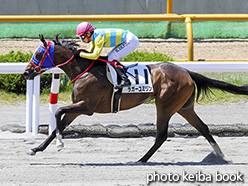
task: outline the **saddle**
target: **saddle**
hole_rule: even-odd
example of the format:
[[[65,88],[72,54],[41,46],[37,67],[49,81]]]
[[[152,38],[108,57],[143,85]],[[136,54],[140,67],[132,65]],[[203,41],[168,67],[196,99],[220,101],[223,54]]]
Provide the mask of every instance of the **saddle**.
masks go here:
[[[115,86],[120,83],[120,79],[117,74],[113,67],[108,63],[106,65],[106,70],[107,78],[109,81],[113,86],[113,93],[111,103],[111,112],[114,113],[118,112],[120,110],[120,106],[121,98],[123,93],[127,94],[130,93],[149,93],[153,92],[153,88],[149,65],[140,65],[137,63],[126,66],[124,66],[124,70],[125,70],[131,83],[131,86],[122,88],[120,89],[116,89]]]

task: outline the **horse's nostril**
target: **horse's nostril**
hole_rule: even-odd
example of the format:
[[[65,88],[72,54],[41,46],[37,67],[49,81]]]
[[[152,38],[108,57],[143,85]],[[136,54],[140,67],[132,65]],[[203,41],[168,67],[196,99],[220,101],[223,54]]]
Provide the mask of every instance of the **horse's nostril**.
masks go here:
[[[26,71],[22,74],[25,76],[29,75],[28,74],[28,72]]]
[[[29,74],[26,70],[23,74],[24,78],[27,79]]]

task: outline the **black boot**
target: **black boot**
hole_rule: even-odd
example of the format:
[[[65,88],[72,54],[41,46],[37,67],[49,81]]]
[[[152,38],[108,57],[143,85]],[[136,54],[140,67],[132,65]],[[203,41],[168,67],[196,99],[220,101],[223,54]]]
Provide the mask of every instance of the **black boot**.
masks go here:
[[[119,76],[120,76],[121,80],[121,83],[114,88],[119,89],[121,88],[130,86],[131,84],[130,80],[129,80],[127,75],[126,74],[125,70],[117,67],[114,67],[114,68]]]

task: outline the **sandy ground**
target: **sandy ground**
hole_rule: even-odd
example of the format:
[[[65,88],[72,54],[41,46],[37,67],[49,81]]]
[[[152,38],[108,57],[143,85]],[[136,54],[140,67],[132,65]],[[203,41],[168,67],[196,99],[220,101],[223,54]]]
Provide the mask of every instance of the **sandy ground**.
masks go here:
[[[75,119],[72,124],[73,125],[81,124],[86,125],[101,124],[105,126],[108,125],[126,125],[133,124],[135,125],[149,123],[156,123],[156,110],[155,105],[151,104],[144,104],[137,107],[114,114],[100,114],[96,113],[92,116],[88,116],[82,115]],[[242,103],[219,105],[202,105],[196,104],[195,109],[196,112],[203,121],[207,124],[248,124],[247,116],[248,104],[246,101],[246,103]],[[1,118],[0,123],[0,128],[5,125],[16,125],[25,126],[26,118],[25,111],[26,109],[25,104],[18,105],[0,106],[0,114]],[[42,104],[40,107],[40,124],[49,124],[49,104]],[[170,123],[177,124],[175,123],[185,124],[188,122],[178,114],[176,114],[171,118]],[[60,104],[58,107],[65,106]]]
[[[248,47],[248,39],[194,39],[194,58],[197,59],[248,59],[248,55],[247,51]],[[175,59],[188,59],[188,47],[186,39],[177,39],[171,38],[169,39],[140,39],[140,44],[137,50],[142,51],[146,51],[150,52],[154,51],[163,53],[167,54],[171,56]],[[24,38],[16,39],[2,38],[0,41],[0,54],[5,54],[12,50],[17,51],[19,50],[27,53],[31,52],[32,54],[40,44],[39,39],[34,39]],[[83,44],[81,44],[77,38],[78,43],[82,48],[87,48],[90,46]],[[102,54],[106,54],[112,49],[105,48]]]
[[[36,186],[52,185],[65,186],[69,185],[74,186],[119,185],[147,185],[149,180],[156,180],[149,185],[240,185],[247,185],[248,179],[248,152],[246,148],[248,137],[214,137],[219,144],[223,151],[232,162],[228,164],[222,164],[214,159],[205,162],[201,161],[212,151],[211,147],[203,137],[179,138],[169,138],[157,152],[151,158],[148,163],[141,165],[133,165],[129,163],[136,161],[143,156],[154,143],[154,137],[134,138],[94,138],[64,139],[65,147],[61,152],[57,152],[55,142],[53,142],[45,151],[34,156],[30,156],[26,154],[29,149],[38,146],[46,137],[45,135],[17,134],[6,132],[0,132],[0,181],[1,185]],[[91,117],[85,116],[81,116],[72,124],[93,124],[100,123],[104,125],[115,124],[122,125],[155,122],[155,117],[156,113],[154,105],[149,104],[145,104],[133,109],[115,114],[95,114]],[[239,104],[225,105],[196,105],[196,111],[207,124],[221,124],[247,123],[247,117],[248,103]],[[3,107],[0,108],[1,121],[0,126],[14,124],[25,125],[25,105]],[[41,105],[41,123],[47,123],[48,119],[48,105]],[[170,123],[186,123],[186,121],[176,114],[172,119]],[[176,182],[165,181],[165,177],[169,174],[175,175],[173,179],[181,178]],[[232,181],[226,182],[218,182],[222,175],[225,179],[232,178]],[[238,179],[237,174],[242,178],[242,182]],[[189,180],[189,174],[195,177]],[[199,174],[201,174],[203,180],[199,180]],[[15,114],[13,117],[13,110],[15,110]],[[210,183],[206,178],[211,179]]]
[[[47,137],[41,134],[34,136],[27,134],[14,134],[7,132],[0,132],[0,181],[1,185],[29,186],[60,185],[80,186],[111,185],[147,185],[148,181],[156,179],[151,185],[233,185],[248,185],[248,164],[247,137],[215,137],[220,146],[227,157],[232,163],[219,165],[214,159],[206,162],[201,161],[213,150],[203,137],[187,138],[169,138],[157,152],[152,157],[147,164],[141,165],[133,165],[128,163],[136,161],[144,155],[154,142],[154,137],[136,138],[93,138],[65,139],[65,149],[58,153],[55,146],[54,141],[43,153],[39,153],[35,156],[30,156],[26,155],[27,150],[40,144]],[[195,40],[195,58],[237,59],[247,59],[248,39],[213,40]],[[91,117],[85,116],[81,116],[73,123],[91,124],[100,123],[105,125],[112,124],[116,124],[120,125],[127,124],[154,123],[156,113],[154,105],[144,105],[133,109],[115,114],[106,115],[96,114]],[[248,103],[240,103],[229,105],[198,105],[195,110],[206,124],[227,124],[242,123],[247,124],[247,117]],[[168,39],[166,40],[160,39],[152,40],[142,39],[138,50],[156,51],[171,54],[176,59],[187,58],[187,40]],[[0,106],[0,127],[4,125],[25,125],[25,105],[19,105],[15,106]],[[0,53],[5,54],[12,50],[21,50],[25,52],[33,52],[40,43],[38,40],[26,39],[0,39]],[[42,123],[48,123],[48,105],[41,105],[40,119]],[[177,115],[172,118],[171,123],[185,123],[187,122]],[[172,181],[179,178],[179,182],[174,182],[168,181],[170,173],[173,176]],[[218,181],[221,177],[226,180],[230,179],[233,181]]]
[[[129,164],[141,158],[154,142],[154,137],[117,139],[109,138],[95,138],[65,139],[65,148],[60,153],[56,152],[56,148],[54,142],[49,146],[47,150],[34,156],[29,156],[25,154],[28,148],[35,146],[41,143],[45,136],[41,135],[37,135],[35,140],[33,136],[1,133],[0,138],[1,141],[0,146],[0,181],[1,185],[36,186],[52,185],[65,186],[69,185],[74,186],[86,186],[135,185],[145,185],[149,182],[153,185],[234,185],[247,185],[248,179],[248,164],[247,137],[235,137],[215,138],[220,145],[228,160],[232,160],[232,163],[226,164],[219,164],[213,161],[201,162],[212,150],[210,146],[203,137],[193,138],[169,138],[159,150],[155,154],[148,163],[141,165],[135,165]],[[173,175],[170,182],[168,175]],[[225,180],[220,182],[221,178]],[[228,182],[229,179],[233,180]]]

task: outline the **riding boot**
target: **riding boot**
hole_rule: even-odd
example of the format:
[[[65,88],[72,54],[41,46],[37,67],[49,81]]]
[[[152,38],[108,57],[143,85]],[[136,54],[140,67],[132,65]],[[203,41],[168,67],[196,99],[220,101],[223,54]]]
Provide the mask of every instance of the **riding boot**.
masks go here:
[[[115,67],[114,65],[114,68],[119,76],[120,76],[121,80],[121,82],[118,86],[117,84],[115,88],[119,89],[121,88],[130,86],[131,84],[130,80],[129,80],[127,75],[126,74],[125,70],[121,68]]]

